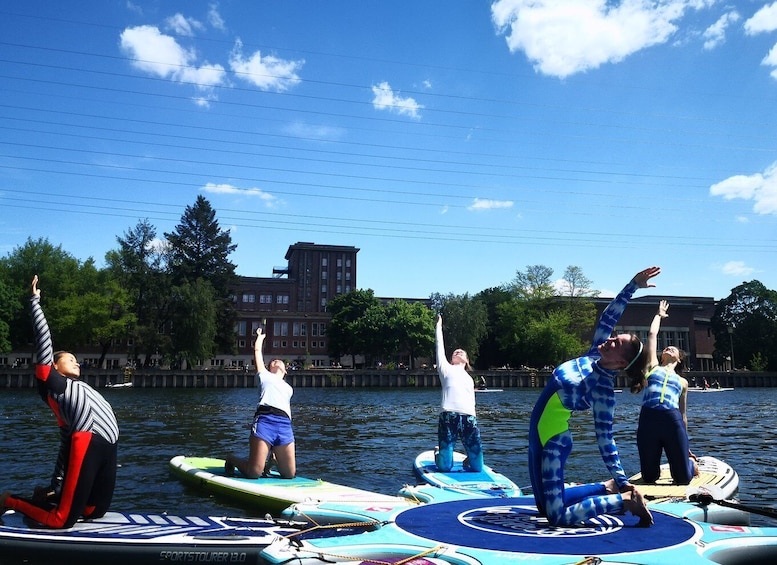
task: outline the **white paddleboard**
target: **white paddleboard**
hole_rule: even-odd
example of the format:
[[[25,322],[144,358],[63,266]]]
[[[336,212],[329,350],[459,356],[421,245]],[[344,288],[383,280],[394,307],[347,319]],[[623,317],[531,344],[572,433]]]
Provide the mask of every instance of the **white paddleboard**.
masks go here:
[[[645,484],[640,473],[632,476],[629,480],[647,499],[677,498],[685,498],[688,492],[693,492],[703,487],[712,487],[724,498],[730,498],[736,493],[739,483],[739,478],[733,468],[723,461],[712,457],[707,456],[698,458],[699,475],[695,476],[689,485],[678,485],[672,480],[668,463],[662,464],[660,477],[655,484]]]
[[[521,495],[520,488],[510,479],[486,465],[485,464],[482,471],[476,472],[465,469],[463,465],[466,455],[454,451],[454,462],[451,471],[443,473],[439,471],[435,462],[433,449],[419,454],[414,461],[414,472],[421,481],[434,486],[472,495],[478,497],[513,497]]]

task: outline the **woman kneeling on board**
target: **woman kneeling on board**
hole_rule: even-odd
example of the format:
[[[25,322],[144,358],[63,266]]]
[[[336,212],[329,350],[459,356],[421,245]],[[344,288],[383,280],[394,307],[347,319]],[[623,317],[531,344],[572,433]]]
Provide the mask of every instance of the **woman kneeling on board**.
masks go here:
[[[259,392],[259,402],[255,413],[249,441],[249,458],[241,458],[231,454],[226,457],[225,472],[228,476],[233,476],[235,467],[245,478],[258,478],[265,474],[268,456],[272,455],[276,462],[278,471],[282,478],[292,479],[296,476],[295,441],[292,426],[290,401],[294,390],[284,379],[286,371],[284,361],[275,358],[270,362],[269,371],[263,362],[262,347],[266,335],[259,327],[254,349],[254,356],[257,369],[257,381]]]
[[[627,334],[609,337],[636,289],[655,286],[648,281],[660,273],[659,267],[651,267],[638,273],[605,309],[599,320],[591,347],[586,355],[563,363],[556,368],[536,404],[530,418],[529,441],[529,470],[534,497],[539,511],[553,526],[569,526],[605,513],[614,513],[626,510],[640,518],[640,526],[652,525],[652,516],[646,506],[643,498],[629,481],[622,467],[613,433],[615,397],[613,383],[619,371],[623,370],[631,375],[643,375],[646,364],[641,341],[635,336]],[[564,467],[572,448],[572,436],[569,427],[569,419],[573,411],[582,411],[592,409],[597,441],[602,458],[613,478],[605,482],[570,486],[565,485]]]
[[[631,390],[636,393],[644,389],[637,433],[637,440],[642,478],[647,483],[654,483],[659,479],[662,450],[666,452],[672,478],[677,485],[687,485],[698,472],[695,457],[689,448],[686,408],[688,381],[681,375],[685,354],[675,346],[668,346],[661,352],[660,364],[656,352],[658,334],[662,318],[668,317],[669,303],[662,299],[650,327],[646,347],[649,357],[649,373],[646,379],[641,379],[632,384]]]

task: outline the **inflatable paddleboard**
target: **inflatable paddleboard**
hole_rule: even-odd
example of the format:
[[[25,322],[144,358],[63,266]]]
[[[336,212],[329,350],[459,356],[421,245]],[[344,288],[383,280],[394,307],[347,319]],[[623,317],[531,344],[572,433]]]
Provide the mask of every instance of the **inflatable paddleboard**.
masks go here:
[[[724,388],[710,387],[706,388],[700,387],[688,387],[688,392],[698,392],[707,393],[720,392],[731,391],[735,388]]]
[[[343,501],[377,503],[403,500],[399,497],[381,494],[315,479],[311,479],[297,476],[293,479],[282,479],[276,472],[266,478],[250,479],[240,476],[238,471],[234,477],[226,477],[224,469],[225,460],[212,458],[176,456],[169,463],[172,473],[181,481],[211,493],[223,496],[257,509],[277,515],[293,503],[309,500],[320,501]]]
[[[301,525],[282,525],[273,520],[236,518],[179,516],[136,513],[109,512],[100,519],[78,522],[70,529],[54,529],[41,527],[16,511],[7,511],[0,518],[0,560],[3,564],[14,562],[53,563],[138,564],[166,562],[244,563],[248,564],[261,563],[258,551],[277,538],[299,534]]]
[[[714,488],[721,498],[729,499],[738,491],[739,479],[734,469],[724,462],[713,457],[706,456],[698,458],[697,463],[700,473],[694,477],[689,485],[677,485],[672,481],[668,463],[662,464],[659,480],[654,484],[645,484],[640,473],[633,476],[628,480],[648,499],[678,498],[685,498],[689,492],[695,492],[704,487]]]
[[[512,497],[521,495],[520,488],[510,479],[486,465],[481,472],[475,472],[464,468],[465,455],[455,451],[453,466],[450,472],[440,472],[435,464],[434,451],[430,450],[420,453],[415,459],[413,468],[416,475],[422,482],[438,487],[463,493],[471,496],[490,497]]]
[[[638,527],[638,519],[630,514],[604,514],[575,527],[553,527],[537,512],[533,497],[493,498],[471,497],[422,505],[398,511],[378,528],[357,534],[294,542],[278,539],[261,551],[261,557],[270,564],[320,565],[324,563],[362,564],[371,563],[403,563],[408,564],[445,563],[453,565],[492,565],[506,563],[541,563],[545,565],[602,564],[705,565],[712,563],[772,563],[777,557],[777,528],[762,528],[743,525],[725,525],[697,522],[687,518],[688,511],[698,506],[686,501],[658,503],[651,506],[655,524],[648,528]]]
[[[476,388],[475,391],[477,393],[489,393],[504,392],[504,390],[503,389],[483,388]]]

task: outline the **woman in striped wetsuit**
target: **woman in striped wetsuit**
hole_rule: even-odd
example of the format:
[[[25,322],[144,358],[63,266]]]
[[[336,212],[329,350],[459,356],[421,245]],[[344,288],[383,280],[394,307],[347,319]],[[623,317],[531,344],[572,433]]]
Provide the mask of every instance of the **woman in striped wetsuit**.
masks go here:
[[[632,392],[638,392],[644,388],[642,405],[637,432],[637,440],[642,478],[647,483],[654,483],[659,479],[662,450],[666,453],[673,481],[680,485],[687,485],[698,471],[696,458],[690,450],[687,429],[686,403],[688,388],[688,382],[681,374],[686,354],[674,345],[666,347],[661,353],[660,362],[657,353],[657,338],[662,318],[668,317],[669,303],[662,299],[649,331],[646,347],[649,357],[649,374],[646,378],[632,386]]]
[[[42,398],[53,410],[60,428],[61,442],[54,473],[49,488],[36,488],[32,499],[22,498],[6,493],[0,494],[0,509],[11,508],[46,526],[54,528],[69,528],[80,518],[99,518],[107,512],[112,498],[116,477],[119,428],[111,405],[92,387],[80,380],[80,367],[73,354],[61,351],[54,353],[49,327],[40,305],[40,291],[37,287],[38,279],[37,274],[32,281],[31,305],[37,357],[35,371],[39,392]]]
[[[635,375],[644,376],[645,358],[641,341],[635,336],[626,333],[611,338],[612,332],[634,292],[639,288],[654,287],[649,281],[660,273],[660,267],[651,267],[638,273],[615,298],[602,313],[595,332],[591,348],[584,356],[565,362],[557,367],[535,406],[530,419],[529,442],[529,471],[533,493],[539,511],[553,526],[566,526],[576,524],[604,513],[617,513],[626,510],[639,517],[641,525],[651,525],[652,517],[640,495],[629,482],[621,464],[613,433],[615,398],[613,383],[619,371],[624,369],[633,379]],[[605,482],[570,486],[565,485],[564,467],[573,443],[568,421],[572,412],[589,410],[593,412],[595,432],[600,453],[613,479]]]

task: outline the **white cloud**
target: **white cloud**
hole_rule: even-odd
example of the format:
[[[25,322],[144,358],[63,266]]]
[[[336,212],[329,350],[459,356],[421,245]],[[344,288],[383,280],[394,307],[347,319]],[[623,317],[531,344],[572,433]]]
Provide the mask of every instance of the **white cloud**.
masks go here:
[[[203,24],[192,18],[187,18],[177,12],[175,15],[168,18],[165,21],[166,26],[175,34],[188,37],[193,37],[195,34],[195,30],[203,30],[204,28]]]
[[[466,208],[471,211],[475,211],[510,208],[514,205],[514,201],[502,201],[496,200],[475,198],[472,204]]]
[[[492,19],[499,33],[504,34],[511,52],[522,51],[539,73],[562,78],[610,63],[618,62],[630,55],[645,48],[666,42],[677,30],[677,23],[689,8],[703,8],[706,2],[698,0],[666,0],[658,2],[647,0],[623,0],[619,3],[605,0],[498,0],[491,5]]]
[[[325,141],[337,140],[344,137],[346,133],[345,129],[339,127],[325,126],[312,124],[308,124],[303,122],[294,122],[287,125],[284,130],[287,134],[304,139],[313,139]]]
[[[734,220],[738,223],[749,223],[749,218],[745,216],[737,216]]]
[[[704,42],[703,48],[706,50],[711,50],[725,42],[726,28],[740,20],[740,16],[736,11],[732,11],[723,15],[711,26],[705,30],[703,34]]]
[[[751,175],[736,175],[710,186],[710,195],[715,196],[722,196],[725,200],[740,199],[753,201],[753,211],[759,214],[772,214],[777,215],[777,163],[773,163],[764,173],[758,173]]]
[[[270,55],[263,56],[259,50],[247,57],[242,54],[243,44],[238,38],[230,56],[230,68],[235,72],[237,77],[254,85],[262,90],[284,92],[302,81],[297,74],[304,64],[305,60],[286,60]]]
[[[199,92],[194,101],[200,105],[207,105],[208,101],[215,99],[214,87],[223,83],[225,75],[222,65],[205,63],[198,66],[195,49],[187,49],[178,43],[174,37],[162,33],[154,26],[145,25],[125,29],[120,36],[120,49],[131,59],[131,64],[136,68],[151,75],[180,82],[193,84]]]
[[[719,267],[721,272],[726,275],[740,277],[747,277],[751,275],[755,272],[755,268],[747,267],[743,261],[730,261]]]
[[[208,12],[208,20],[212,27],[219,30],[224,31],[226,30],[226,26],[225,22],[219,12],[217,3],[212,3],[214,4],[210,4]]]
[[[378,86],[372,85],[372,91],[374,95],[372,103],[375,108],[381,110],[387,110],[402,115],[406,115],[420,120],[420,110],[424,108],[412,98],[408,97],[403,98],[392,90],[388,82],[383,81]]]
[[[202,191],[210,194],[231,195],[238,195],[242,197],[258,198],[268,207],[273,207],[278,204],[278,199],[273,195],[258,188],[243,189],[227,184],[221,184],[207,183],[202,189]]]
[[[752,17],[745,21],[744,26],[745,32],[749,35],[755,35],[759,33],[765,33],[777,30],[777,2],[764,6],[755,13]]]

